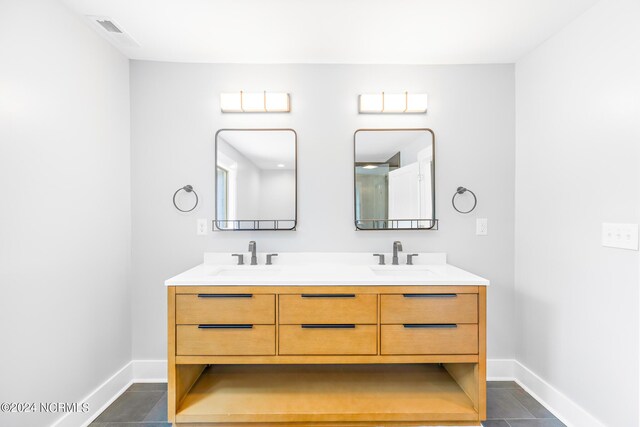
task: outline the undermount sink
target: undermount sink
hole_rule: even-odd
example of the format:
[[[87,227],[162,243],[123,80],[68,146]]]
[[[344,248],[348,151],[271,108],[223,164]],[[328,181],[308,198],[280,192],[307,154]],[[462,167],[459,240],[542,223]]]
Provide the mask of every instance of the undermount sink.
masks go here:
[[[239,266],[235,267],[221,267],[214,270],[210,273],[211,276],[222,277],[263,277],[271,275],[279,274],[281,270],[279,267],[255,266]]]
[[[419,278],[427,276],[432,276],[436,273],[427,268],[416,266],[411,266],[404,265],[400,266],[383,266],[369,267],[373,274],[380,276],[389,276],[402,277]]]

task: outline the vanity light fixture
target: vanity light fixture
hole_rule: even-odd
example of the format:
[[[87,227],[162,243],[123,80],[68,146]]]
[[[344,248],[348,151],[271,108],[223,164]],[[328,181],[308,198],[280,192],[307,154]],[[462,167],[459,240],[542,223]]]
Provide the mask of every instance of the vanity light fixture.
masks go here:
[[[252,112],[256,113],[267,112],[290,112],[290,98],[288,93],[262,92],[247,92],[242,91],[231,93],[220,93],[220,101],[221,111],[224,113],[235,113]]]
[[[370,165],[367,165],[363,166],[363,169],[374,169],[378,168],[378,165],[368,164]]]
[[[423,114],[427,112],[427,94],[416,94],[407,92],[401,93],[388,93],[383,92],[375,94],[361,94],[359,97],[359,113],[421,113]]]

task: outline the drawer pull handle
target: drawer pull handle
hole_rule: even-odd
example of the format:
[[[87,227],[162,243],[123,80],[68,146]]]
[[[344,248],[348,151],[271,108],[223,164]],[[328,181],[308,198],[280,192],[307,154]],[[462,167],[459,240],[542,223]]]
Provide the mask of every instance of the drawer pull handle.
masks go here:
[[[404,294],[402,295],[406,298],[453,298],[457,297],[457,294]]]
[[[354,294],[302,294],[301,297],[304,298],[354,298],[357,296]]]
[[[198,298],[252,298],[254,294],[198,294]]]
[[[300,326],[304,329],[355,329],[356,325],[354,324],[304,324]]]
[[[452,329],[457,328],[457,324],[403,324],[404,328],[416,328],[437,329]]]
[[[201,324],[197,326],[200,329],[252,329],[254,325],[250,324]]]

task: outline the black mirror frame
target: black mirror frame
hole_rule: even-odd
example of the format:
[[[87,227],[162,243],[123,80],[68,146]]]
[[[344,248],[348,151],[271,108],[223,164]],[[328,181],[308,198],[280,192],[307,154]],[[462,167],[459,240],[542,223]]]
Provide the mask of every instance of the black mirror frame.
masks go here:
[[[354,224],[357,231],[392,231],[405,230],[428,231],[438,229],[438,221],[436,218],[436,200],[435,196],[436,182],[435,169],[436,171],[435,142],[435,134],[432,129],[426,128],[365,128],[354,131],[353,142],[353,206]],[[356,152],[356,140],[358,132],[364,132],[366,131],[425,131],[430,133],[432,137],[432,170],[431,174],[432,184],[432,219],[386,219],[388,220],[381,219],[378,221],[389,221],[393,222],[404,221],[431,221],[430,227],[411,227],[395,228],[391,227],[381,228],[360,228],[359,221],[356,216]]]
[[[297,132],[291,128],[249,128],[245,129],[239,128],[227,128],[220,129],[215,133],[214,144],[214,164],[217,169],[217,156],[218,136],[221,132],[230,131],[290,131],[294,134],[295,164],[295,210],[293,222],[293,226],[289,228],[260,228],[260,223],[265,222],[273,222],[275,227],[279,221],[285,221],[289,222],[292,220],[234,220],[240,223],[249,223],[253,222],[254,227],[242,228],[219,228],[219,220],[217,217],[218,199],[216,194],[214,205],[214,217],[213,226],[215,231],[295,231],[298,223],[298,139]],[[218,182],[217,172],[214,175],[214,195],[218,186]]]

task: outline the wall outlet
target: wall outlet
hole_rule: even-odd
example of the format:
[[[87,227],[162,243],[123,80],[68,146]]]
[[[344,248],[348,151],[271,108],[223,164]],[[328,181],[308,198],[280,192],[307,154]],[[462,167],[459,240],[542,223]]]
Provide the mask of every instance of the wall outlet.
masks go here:
[[[197,222],[197,235],[207,235],[208,233],[208,220],[206,219],[198,219]]]
[[[486,218],[477,218],[476,221],[476,235],[487,235],[488,233],[488,219]]]
[[[638,251],[638,242],[639,238],[638,233],[638,224],[605,223],[602,223],[602,245],[608,247],[634,250]]]

